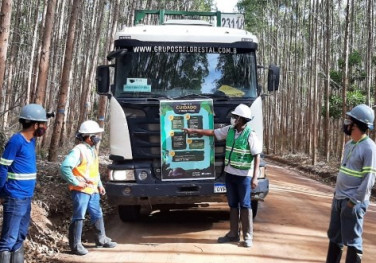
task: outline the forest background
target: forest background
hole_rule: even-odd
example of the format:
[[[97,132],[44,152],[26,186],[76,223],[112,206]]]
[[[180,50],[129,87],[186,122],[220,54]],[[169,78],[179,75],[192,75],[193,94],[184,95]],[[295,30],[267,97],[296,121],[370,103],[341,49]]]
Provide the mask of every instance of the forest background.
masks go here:
[[[305,154],[314,165],[320,158],[327,161],[340,159],[345,138],[341,131],[344,113],[361,102],[373,106],[376,97],[375,88],[376,84],[375,23],[375,0],[239,0],[237,7],[246,16],[246,29],[259,37],[258,65],[276,64],[281,67],[280,90],[269,95],[264,84],[265,153],[281,156],[288,154]],[[72,142],[79,123],[89,118],[96,120],[103,126],[108,119],[107,110],[107,97],[97,95],[95,91],[95,74],[97,65],[106,64],[106,55],[112,50],[114,33],[124,27],[132,25],[135,9],[158,9],[196,11],[216,11],[213,0],[94,0],[1,0],[0,39],[0,147],[4,146],[5,141],[11,134],[19,129],[18,118],[21,107],[28,103],[41,103],[47,110],[56,112],[56,117],[50,120],[47,134],[39,144],[39,155],[55,162],[62,146]],[[266,74],[260,69],[261,83],[265,83]],[[375,132],[370,135],[375,139]]]

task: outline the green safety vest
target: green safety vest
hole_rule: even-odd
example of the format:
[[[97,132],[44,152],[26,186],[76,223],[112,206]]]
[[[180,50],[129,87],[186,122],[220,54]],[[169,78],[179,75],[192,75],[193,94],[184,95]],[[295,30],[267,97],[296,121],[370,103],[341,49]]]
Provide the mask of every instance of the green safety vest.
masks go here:
[[[226,142],[225,164],[228,165],[230,164],[234,168],[242,170],[248,170],[252,167],[253,159],[248,141],[249,136],[251,132],[251,128],[247,125],[246,127],[239,136],[239,137],[235,139],[235,129],[232,127],[230,127],[227,135]]]

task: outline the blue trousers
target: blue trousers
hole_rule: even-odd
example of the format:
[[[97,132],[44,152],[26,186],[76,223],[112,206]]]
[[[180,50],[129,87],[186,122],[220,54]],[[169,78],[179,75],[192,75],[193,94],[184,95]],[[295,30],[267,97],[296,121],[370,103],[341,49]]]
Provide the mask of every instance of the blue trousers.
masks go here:
[[[245,176],[239,176],[227,173],[226,174],[226,180],[227,198],[228,204],[230,208],[250,208],[251,206],[251,177]]]
[[[364,216],[369,205],[369,201],[365,201],[361,203],[357,204],[352,208],[347,206],[348,199],[344,199],[338,200],[333,198],[330,222],[328,232],[328,237],[331,242],[335,243],[341,247],[345,245],[355,247],[359,251],[363,251],[362,243],[363,243],[362,239],[363,227]]]
[[[31,203],[31,197],[25,198],[15,198],[7,196],[4,200],[3,207],[3,220],[2,231],[0,241],[0,251],[15,251],[21,247],[27,235],[30,221]]]
[[[79,220],[83,220],[85,219],[85,215],[88,210],[89,213],[91,222],[93,223],[97,220],[103,217],[102,208],[101,210],[100,203],[100,197],[98,193],[90,194],[92,195],[88,194],[73,190],[72,192],[71,190],[71,195],[73,203],[73,213],[72,222]]]

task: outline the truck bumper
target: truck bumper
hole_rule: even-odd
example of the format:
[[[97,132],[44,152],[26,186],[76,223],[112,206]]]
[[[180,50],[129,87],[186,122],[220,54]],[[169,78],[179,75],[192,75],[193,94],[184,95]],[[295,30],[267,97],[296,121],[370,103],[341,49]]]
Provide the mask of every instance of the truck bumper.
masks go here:
[[[190,204],[206,202],[225,202],[227,201],[225,193],[214,193],[215,184],[220,182],[209,181],[207,182],[183,182],[171,182],[160,184],[156,183],[152,184],[143,184],[123,182],[109,182],[105,184],[107,195],[110,202],[115,205],[146,205],[169,204]],[[266,178],[258,180],[258,187],[252,191],[252,200],[264,200],[269,191],[269,180]]]

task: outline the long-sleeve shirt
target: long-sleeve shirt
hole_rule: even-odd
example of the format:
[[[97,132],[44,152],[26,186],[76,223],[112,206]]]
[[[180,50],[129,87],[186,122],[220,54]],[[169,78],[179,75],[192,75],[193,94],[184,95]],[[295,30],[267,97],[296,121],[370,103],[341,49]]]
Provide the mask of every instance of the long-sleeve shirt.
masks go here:
[[[36,163],[36,153],[35,151],[36,141],[34,137],[29,141],[20,133],[15,133],[9,140],[6,145],[0,161],[0,192],[2,196],[9,196],[17,198],[33,197],[36,181],[37,166]]]
[[[350,141],[346,143],[345,147],[343,161],[342,159],[340,170],[337,179],[335,190],[335,199],[349,199],[354,203],[362,202],[370,198],[372,188],[375,183],[376,167],[376,145],[372,139],[371,140],[368,136],[357,142]]]
[[[79,185],[79,182],[76,177],[73,173],[72,170],[81,163],[81,155],[80,150],[76,147],[74,147],[65,158],[60,168],[61,168],[61,174],[63,178],[64,179],[70,184],[77,186]],[[95,148],[86,143],[83,143],[95,158],[95,154],[96,156]],[[99,175],[98,187],[102,187],[103,185],[100,179]]]

